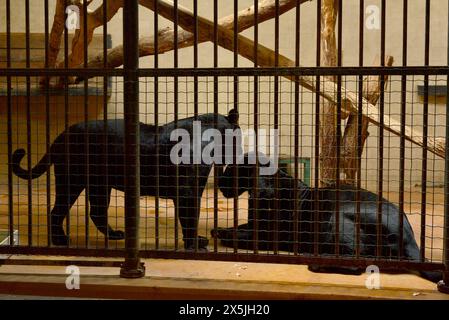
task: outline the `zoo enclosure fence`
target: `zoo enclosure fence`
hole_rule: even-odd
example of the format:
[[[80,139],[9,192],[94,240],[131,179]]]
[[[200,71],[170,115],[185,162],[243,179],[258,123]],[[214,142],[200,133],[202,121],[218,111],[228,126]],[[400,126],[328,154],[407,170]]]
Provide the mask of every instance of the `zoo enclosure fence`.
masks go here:
[[[59,69],[49,68],[49,2],[45,1],[45,68],[31,68],[30,27],[29,1],[25,2],[26,33],[25,66],[12,67],[13,55],[11,24],[11,2],[6,0],[6,67],[0,71],[0,76],[6,79],[6,123],[7,149],[3,152],[7,159],[7,221],[9,243],[0,247],[1,254],[43,254],[81,256],[125,257],[125,263],[78,260],[77,264],[114,265],[122,267],[122,276],[139,277],[144,271],[140,261],[140,257],[307,264],[365,267],[374,264],[383,269],[403,268],[420,271],[443,270],[445,283],[449,283],[449,240],[448,167],[447,141],[445,146],[444,175],[444,223],[439,228],[442,233],[440,249],[442,258],[429,260],[426,250],[427,237],[433,238],[435,229],[431,227],[429,236],[426,222],[427,180],[429,169],[429,154],[435,151],[435,146],[429,143],[429,111],[432,83],[448,85],[449,66],[429,66],[430,38],[430,1],[426,0],[425,33],[425,61],[423,66],[407,66],[407,14],[404,15],[403,67],[385,67],[385,23],[386,2],[382,1],[380,67],[365,67],[363,63],[363,16],[364,0],[360,1],[359,45],[360,65],[356,67],[342,67],[341,41],[339,45],[338,62],[336,67],[320,67],[321,38],[319,22],[317,28],[317,67],[299,67],[300,11],[302,1],[296,2],[296,53],[295,66],[280,67],[279,39],[279,1],[275,1],[275,59],[273,67],[259,67],[260,51],[253,49],[254,68],[237,67],[241,40],[237,33],[233,33],[234,68],[218,68],[218,48],[221,43],[216,1],[214,7],[214,68],[198,68],[198,49],[200,30],[197,1],[193,1],[194,68],[178,68],[178,46],[175,40],[174,68],[159,68],[158,53],[154,58],[154,68],[139,68],[138,1],[124,1],[124,54],[123,69],[107,68],[107,18],[104,9],[103,52],[104,68],[88,68],[87,47],[84,54],[84,65],[80,68],[68,68],[69,45],[68,30],[64,30],[64,67]],[[219,113],[219,83],[224,80],[232,94],[231,103],[239,109],[239,86],[244,78],[254,94],[251,100],[253,119],[247,124],[259,128],[261,79],[268,78],[272,83],[272,127],[279,128],[282,124],[279,118],[283,108],[278,92],[282,91],[282,77],[293,79],[292,95],[293,117],[293,159],[299,159],[300,141],[299,136],[301,104],[304,92],[300,84],[308,84],[314,88],[312,108],[314,133],[310,146],[313,165],[313,188],[318,188],[320,152],[319,125],[321,97],[326,77],[336,77],[336,92],[326,92],[335,96],[337,101],[337,132],[341,132],[341,111],[346,97],[341,84],[352,83],[355,92],[363,92],[363,78],[370,75],[382,78],[379,101],[378,168],[377,192],[381,197],[384,192],[384,146],[386,132],[392,131],[400,136],[399,177],[399,208],[403,211],[405,192],[406,143],[412,138],[407,134],[407,96],[408,84],[415,85],[416,78],[423,79],[422,145],[421,172],[422,179],[419,221],[421,260],[417,262],[376,258],[344,257],[337,254],[329,257],[311,254],[272,252],[243,252],[235,247],[231,252],[219,250],[218,240],[214,239],[212,252],[185,252],[177,248],[177,230],[174,235],[175,249],[164,249],[159,243],[160,236],[158,228],[163,218],[160,214],[160,199],[156,196],[154,224],[156,241],[153,248],[141,248],[139,231],[140,211],[138,150],[139,82],[150,80],[154,87],[153,113],[157,116],[161,105],[159,92],[161,83],[171,81],[173,85],[174,116],[179,114],[179,86],[183,78],[193,81],[193,115],[199,115],[201,78],[212,83],[212,99],[213,113]],[[102,83],[99,96],[103,105],[103,119],[108,120],[108,102],[112,79],[123,79],[124,115],[126,123],[126,187],[124,208],[126,217],[125,247],[115,247],[105,238],[103,246],[89,247],[89,214],[85,214],[85,244],[80,246],[53,247],[48,240],[47,245],[36,244],[33,235],[34,226],[33,185],[30,179],[27,185],[26,222],[26,243],[17,245],[12,236],[20,225],[18,218],[11,158],[16,143],[13,139],[14,115],[14,84],[23,83],[26,125],[27,164],[31,167],[33,88],[37,77],[45,77],[45,87],[49,88],[51,78],[60,77],[65,80],[62,88],[57,92],[64,100],[64,127],[68,129],[70,113],[70,92],[69,77],[78,77],[85,81],[79,87],[83,93],[84,120],[89,120],[89,85]],[[384,85],[386,75],[400,84],[400,126],[393,129],[384,122],[387,92]],[[51,97],[55,92],[44,88],[40,93],[45,96],[45,148],[51,144]],[[218,172],[214,171],[213,196],[213,224],[218,226]],[[49,217],[51,206],[51,176],[47,174],[45,207]],[[357,97],[357,122],[361,128],[364,102],[360,93]],[[237,226],[239,216],[238,199],[234,199],[232,226]],[[184,18],[175,0],[174,28],[178,30],[179,17]],[[258,43],[258,18],[256,13],[254,27],[254,43]],[[362,186],[361,166],[357,166],[357,188]],[[317,22],[321,21],[321,1],[317,1]],[[24,260],[5,260],[1,263],[31,263]],[[238,12],[234,9],[234,29],[237,30]],[[295,160],[294,176],[299,177],[299,167]],[[39,264],[52,264],[47,260],[33,260]],[[157,13],[154,20],[155,35],[158,28]],[[342,39],[341,18],[337,38]],[[337,151],[336,163],[341,163],[341,153]],[[446,111],[446,124],[445,129],[449,126],[449,117]],[[406,13],[408,4],[406,0],[402,3]],[[448,142],[448,129],[444,131],[444,136]],[[101,81],[87,80],[98,76]],[[67,218],[67,231],[72,226]],[[158,1],[153,9],[158,13]],[[361,143],[360,138],[356,143],[359,150]],[[335,176],[340,177],[338,165]],[[87,3],[82,8],[87,13]],[[159,40],[155,36],[155,48]],[[87,40],[86,31],[82,36]],[[336,190],[340,187],[337,179]]]

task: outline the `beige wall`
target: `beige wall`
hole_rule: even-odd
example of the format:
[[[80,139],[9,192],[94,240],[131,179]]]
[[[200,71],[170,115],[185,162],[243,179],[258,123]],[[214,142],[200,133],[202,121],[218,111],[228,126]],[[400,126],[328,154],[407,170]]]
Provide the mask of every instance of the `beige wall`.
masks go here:
[[[431,45],[430,60],[432,65],[447,65],[447,0],[433,0],[431,11]],[[343,62],[345,66],[358,66],[358,0],[345,0],[343,8]],[[407,63],[411,65],[424,65],[424,1],[409,1],[409,36],[408,43],[409,55]],[[315,66],[316,20],[316,1],[310,1],[301,6],[301,66]],[[279,95],[281,103],[280,110],[282,153],[293,153],[294,129],[293,114],[294,88],[288,80],[282,79]],[[395,65],[402,65],[402,0],[387,1],[387,22],[386,53],[395,57]],[[300,154],[312,157],[314,136],[314,95],[301,88],[301,137]],[[397,189],[399,174],[399,139],[385,132],[385,180],[391,190]],[[422,100],[417,93],[417,85],[422,83],[422,77],[409,77],[407,85],[407,123],[422,131]],[[369,188],[375,189],[377,174],[377,143],[378,129],[372,125],[364,156],[363,176]],[[273,124],[273,78],[261,78],[259,101],[260,122],[263,128],[271,128]],[[242,128],[251,127],[253,123],[253,85],[252,78],[240,78],[239,102]],[[293,10],[280,17],[280,52],[290,58],[295,58],[294,34],[295,16]],[[406,182],[409,187],[420,183],[421,149],[406,142]],[[165,122],[173,119],[173,79],[160,79],[159,93],[160,105],[159,122]],[[429,108],[429,135],[444,136],[445,99],[436,101],[432,99]],[[141,79],[141,90],[142,120],[150,123],[154,121],[153,107],[154,89],[152,79]],[[398,120],[400,109],[400,77],[392,77],[388,87],[385,100],[386,112]],[[364,61],[366,65],[371,65],[376,56],[380,55],[380,31],[365,29]],[[193,114],[192,78],[180,79],[180,117]],[[211,78],[201,78],[199,88],[200,112],[211,112],[213,108],[213,83]],[[220,112],[225,113],[233,104],[233,78],[220,78]],[[44,32],[44,17],[43,1],[31,0],[32,11],[31,32]],[[441,159],[429,154],[429,184],[442,184],[444,163]],[[121,117],[123,97],[122,82],[117,80],[113,85],[114,93],[109,107],[111,116]],[[24,32],[24,0],[13,1],[12,32]],[[274,21],[267,21],[259,26],[259,40],[263,45],[274,48]],[[108,31],[112,34],[113,46],[122,43],[122,10],[109,22]],[[140,35],[153,35],[153,12],[141,7],[140,14]],[[199,44],[199,67],[213,67],[212,43]],[[193,67],[193,48],[179,50],[180,67]],[[219,49],[219,66],[232,67],[234,57],[230,51]],[[199,15],[212,19],[212,1],[199,0]],[[232,2],[228,0],[219,0],[219,17],[233,14]],[[160,55],[160,67],[173,67],[173,53]],[[5,32],[5,0],[0,0],[0,32]],[[140,60],[141,67],[154,67],[153,57],[145,57]],[[356,89],[356,77],[348,77],[344,79],[346,87]],[[239,8],[243,9],[253,4],[253,0],[239,0]],[[431,77],[431,84],[446,84],[444,78]],[[238,66],[253,66],[252,62],[240,57]],[[170,21],[160,18],[160,28],[173,25]],[[179,4],[192,9],[192,1],[181,0]],[[381,0],[365,0],[366,5],[380,5]],[[243,32],[248,37],[253,38],[253,28]],[[50,17],[53,17],[54,0],[50,0]],[[101,2],[96,0],[94,6]],[[102,32],[100,27],[97,32]]]

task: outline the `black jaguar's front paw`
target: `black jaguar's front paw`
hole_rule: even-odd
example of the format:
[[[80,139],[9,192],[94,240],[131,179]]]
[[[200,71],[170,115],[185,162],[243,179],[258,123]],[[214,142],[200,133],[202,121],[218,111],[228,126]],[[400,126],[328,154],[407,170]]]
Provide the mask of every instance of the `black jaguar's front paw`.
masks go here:
[[[185,250],[190,251],[194,251],[196,247],[196,242],[199,244],[197,245],[198,251],[207,251],[207,245],[209,244],[209,240],[207,238],[200,236],[199,235],[195,242],[195,239],[188,239],[184,240],[184,246]]]
[[[68,246],[69,242],[69,238],[67,236],[63,235],[52,235],[52,244],[56,246]]]
[[[125,233],[123,231],[119,230],[112,231],[112,230],[108,232],[108,236],[110,240],[123,240],[125,237]]]
[[[363,272],[363,270],[359,268],[355,267],[346,267],[330,266],[310,265],[309,264],[308,269],[308,270],[315,273],[330,273],[334,274],[355,275],[361,275]]]

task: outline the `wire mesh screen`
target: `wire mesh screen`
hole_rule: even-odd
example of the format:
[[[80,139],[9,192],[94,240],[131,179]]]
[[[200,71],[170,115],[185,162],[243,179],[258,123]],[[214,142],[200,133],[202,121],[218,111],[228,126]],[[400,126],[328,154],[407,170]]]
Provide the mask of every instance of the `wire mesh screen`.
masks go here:
[[[139,257],[153,257],[297,263],[307,264],[316,271],[360,272],[371,263],[387,268],[420,271],[427,280],[441,280],[448,263],[447,150],[447,101],[448,69],[442,46],[441,30],[447,16],[441,5],[431,5],[430,0],[411,6],[407,0],[367,6],[365,1],[322,1],[286,0],[260,1],[246,0],[200,2],[156,1],[97,1],[91,2],[43,1],[43,19],[33,18],[29,0],[19,4],[26,11],[19,27],[12,14],[18,2],[4,1],[5,33],[0,33],[0,105],[5,106],[0,123],[0,175],[0,252],[117,256],[127,257],[123,268],[130,278],[143,273]],[[152,14],[139,24],[139,5]],[[419,30],[409,30],[411,18],[423,24]],[[378,55],[375,64],[381,67],[367,67],[366,60]],[[122,19],[118,28],[113,17],[118,13]],[[120,44],[112,48],[112,39]]]
[[[335,254],[335,225],[336,201],[340,207],[340,254],[356,258],[357,244],[360,256],[375,258],[377,227],[382,229],[381,250],[385,258],[420,260],[419,256],[399,255],[399,224],[402,219],[405,241],[416,239],[416,249],[423,246],[427,262],[441,263],[443,246],[444,160],[430,151],[425,162],[421,157],[422,147],[386,131],[384,137],[382,196],[384,205],[378,211],[379,193],[379,127],[370,124],[360,167],[360,186],[363,190],[358,192],[357,181],[346,180],[346,171],[340,170],[341,186],[324,189],[317,180],[316,137],[317,95],[301,88],[295,100],[295,87],[292,81],[279,77],[278,103],[279,113],[275,114],[274,76],[257,76],[258,90],[254,92],[254,76],[239,76],[237,97],[242,151],[237,155],[243,157],[257,149],[262,157],[276,158],[272,165],[275,170],[269,175],[255,176],[238,168],[216,166],[195,176],[195,163],[184,164],[200,188],[198,234],[208,239],[207,249],[218,252],[234,252],[236,245],[239,253],[254,254],[255,247],[266,253],[277,251],[278,255],[314,254],[314,245],[328,246],[324,253]],[[113,231],[125,229],[123,186],[111,174],[117,174],[114,162],[102,160],[105,171],[97,171],[95,158],[122,156],[111,154],[115,150],[119,153],[121,141],[108,141],[109,146],[116,144],[115,149],[104,149],[107,139],[101,138],[103,127],[83,130],[78,124],[85,120],[84,97],[79,95],[82,88],[69,89],[69,104],[64,109],[64,91],[48,102],[49,119],[45,112],[46,104],[40,96],[31,95],[29,110],[19,103],[12,106],[12,133],[7,132],[7,121],[2,122],[3,142],[11,135],[13,151],[23,148],[27,151],[19,165],[25,170],[35,166],[57,141],[57,137],[68,132],[69,150],[75,150],[88,141],[92,146],[86,149],[91,158],[87,160],[79,154],[69,154],[68,164],[73,178],[67,182],[74,197],[70,212],[60,224],[71,241],[65,245],[71,248],[99,248],[124,249],[124,239],[114,239]],[[183,200],[182,189],[194,185],[182,185],[182,176],[164,176],[164,167],[159,167],[160,192],[145,193],[144,188],[156,188],[156,162],[147,160],[144,150],[141,156],[141,172],[148,172],[150,179],[141,176],[142,198],[140,202],[141,250],[179,250],[183,245],[183,228],[174,204]],[[50,217],[54,209],[57,187],[54,169],[49,167],[41,176],[29,181],[13,176],[13,229],[18,231],[20,245],[43,247],[59,244],[57,238],[51,238]],[[164,126],[196,117],[192,94],[194,82],[192,77],[161,77],[157,78],[157,88],[153,77],[140,77],[142,131],[157,125]],[[197,77],[197,115],[211,114],[217,107],[220,115],[227,116],[234,105],[234,76],[210,77]],[[419,87],[423,83],[422,76],[406,76],[407,112],[404,125],[423,131],[423,111]],[[401,118],[401,76],[391,75],[385,94],[385,117]],[[436,106],[436,96],[430,99],[427,125],[429,137],[437,139],[445,137],[445,110]],[[98,183],[110,183],[110,199],[107,211],[95,212]],[[110,102],[107,111],[108,121],[123,118],[122,102],[118,99]],[[9,230],[8,217],[7,185],[3,184],[3,195],[1,229]],[[159,152],[168,152],[181,141],[175,136],[172,142],[161,130]],[[104,109],[89,109],[89,121],[101,126],[104,122]],[[103,99],[103,82],[90,81],[91,99]],[[22,86],[26,79],[16,78],[12,92],[17,99],[26,99]],[[122,84],[120,78],[112,78],[108,95],[120,96]],[[358,76],[342,76],[344,87],[358,90]],[[84,166],[90,161],[90,178],[81,182],[75,178],[85,172]],[[446,84],[445,76],[430,76],[429,82],[436,85]],[[306,212],[312,212],[316,201],[320,219],[310,215],[306,223]],[[8,160],[7,144],[2,145],[3,164]],[[213,153],[201,153],[200,165]],[[426,184],[422,185],[423,161],[427,176]],[[199,125],[213,128],[214,122],[201,122],[200,116]],[[120,124],[110,122],[110,130],[120,130]],[[106,221],[110,226],[108,241],[104,234]],[[347,118],[340,121],[342,129],[349,123]],[[153,112],[155,98],[158,102],[158,113]],[[102,180],[95,179],[98,174],[110,177]],[[258,105],[256,114],[254,99],[257,93]],[[107,214],[101,221],[94,215]],[[232,177],[228,186],[223,178]],[[248,158],[242,160],[241,167],[248,163]],[[383,217],[378,226],[377,213]],[[226,165],[224,158],[215,163]],[[66,123],[66,114],[70,112],[70,121]],[[313,225],[316,221],[320,227],[315,231]],[[275,232],[279,243],[274,245]],[[52,161],[58,161],[56,152]],[[213,92],[214,83],[219,91]],[[355,225],[358,212],[360,221]],[[360,232],[358,242],[356,226]],[[272,129],[277,120],[277,130]],[[312,236],[318,231],[318,239]],[[86,197],[86,192],[95,198]],[[181,205],[180,210],[189,210]]]

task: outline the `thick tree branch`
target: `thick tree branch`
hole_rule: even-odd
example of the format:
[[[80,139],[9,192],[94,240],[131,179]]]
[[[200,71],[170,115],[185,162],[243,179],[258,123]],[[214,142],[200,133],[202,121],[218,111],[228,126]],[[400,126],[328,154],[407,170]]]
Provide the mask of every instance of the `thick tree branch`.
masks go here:
[[[342,157],[344,160],[343,165],[343,169],[346,177],[344,183],[356,185],[357,171],[361,164],[361,158],[366,140],[369,134],[368,131],[369,119],[362,115],[361,123],[361,127],[359,132],[358,118],[358,114],[351,114],[346,125],[342,146],[343,146]],[[369,76],[364,79],[363,90],[363,95],[368,101],[374,105],[376,105],[380,96],[381,88],[381,76]],[[394,61],[393,56],[387,56],[385,59],[385,66],[392,66]],[[387,74],[384,78],[384,86],[387,86],[388,77]],[[378,57],[373,65],[379,65],[380,63]],[[359,135],[360,137],[360,146],[359,143]]]
[[[162,54],[174,50],[175,46],[174,40],[175,38],[175,31],[172,29],[165,29],[158,32],[158,44],[159,42],[158,54]],[[254,15],[255,8],[252,6],[238,12],[238,31],[241,32],[254,26],[255,22]],[[264,0],[259,2],[258,9],[258,22],[260,23],[274,18],[275,8],[275,0]],[[106,58],[108,68],[116,68],[123,65],[123,55],[121,52],[124,48],[121,45],[109,50]],[[155,54],[154,37],[142,37],[139,42],[139,48],[141,57]],[[194,36],[191,32],[183,30],[178,30],[178,48],[186,48],[194,45]],[[312,0],[279,0],[279,12],[282,14],[296,7],[296,3],[301,4]],[[234,27],[234,15],[232,14],[222,18],[218,21],[218,25],[223,28],[228,29],[232,31]],[[104,65],[104,58],[101,53],[89,61],[88,68],[102,68]],[[142,4],[151,9],[154,9],[154,1],[141,1]],[[200,35],[198,42],[201,43],[211,41],[210,37]],[[82,81],[82,77],[79,77],[76,82]],[[173,14],[170,10],[168,14]]]
[[[324,186],[330,186],[335,184],[337,178],[337,148],[338,144],[337,125],[337,108],[335,104],[322,98],[320,105],[320,120],[319,127],[320,149],[320,183]],[[337,66],[337,45],[335,29],[338,13],[338,0],[323,0],[321,8],[321,65],[324,67],[333,67]],[[336,81],[336,76],[327,78],[331,81]]]
[[[254,45],[253,40],[238,34],[237,52],[242,56],[254,62]],[[351,113],[357,113],[358,107],[358,95],[341,86],[342,100],[342,108]],[[271,67],[274,65],[275,55],[274,51],[259,44],[256,49],[258,53],[258,61],[260,66]],[[218,29],[218,44],[222,47],[232,51],[234,50],[234,32],[219,26]],[[380,120],[379,109],[362,97],[362,111],[363,115],[369,118],[372,123],[380,127]],[[193,14],[184,8],[178,7],[178,22],[181,27],[187,31],[192,32],[195,20]],[[212,41],[214,34],[214,26],[212,22],[202,17],[198,17],[198,31],[200,40],[204,37]],[[320,95],[330,101],[336,103],[337,99],[337,87],[335,83],[331,81],[325,80],[321,86]],[[444,158],[444,139],[427,138],[428,150]],[[397,135],[401,135],[401,127],[400,122],[384,114],[384,129]],[[160,0],[158,4],[159,13],[164,17],[172,21],[174,20],[174,10],[173,5],[166,1]],[[423,147],[423,135],[410,127],[406,127],[405,134],[405,139]],[[310,76],[297,76],[300,85],[316,93],[317,91],[315,78]],[[279,66],[288,67],[294,67],[295,63],[283,55],[279,55]],[[141,4],[154,9],[154,1],[146,0],[142,0]],[[296,76],[285,76],[294,82]]]
[[[55,11],[53,24],[50,33],[49,37],[48,52],[47,60],[49,69],[55,67],[60,48],[61,40],[65,25],[65,0],[57,0]],[[40,77],[40,85],[44,85],[46,81],[46,77]]]

